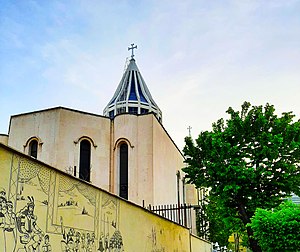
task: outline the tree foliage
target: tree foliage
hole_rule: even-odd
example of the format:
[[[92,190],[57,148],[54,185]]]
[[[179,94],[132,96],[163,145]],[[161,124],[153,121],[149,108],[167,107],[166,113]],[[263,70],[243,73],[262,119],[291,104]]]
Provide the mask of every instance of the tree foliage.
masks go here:
[[[209,198],[207,197],[202,201],[198,202],[200,207],[196,213],[196,220],[197,234],[201,237],[215,243],[216,241],[221,246],[229,246],[229,242],[228,237],[234,233],[239,235],[239,237],[243,236],[245,229],[240,220],[236,217],[232,217],[234,214],[231,209],[225,208],[220,204],[218,202],[218,197],[210,195]]]
[[[220,246],[228,246],[228,238],[232,233],[241,231],[240,230],[240,222],[236,218],[232,218],[232,216],[227,213],[226,209],[220,204],[218,204],[218,200],[217,197],[210,196],[209,202],[206,209],[209,225],[209,237],[210,241],[214,242],[218,242]]]
[[[254,232],[254,237],[259,243],[264,252],[280,252],[284,251],[289,252],[289,251],[294,252],[300,251],[300,205],[295,204],[290,201],[287,201],[274,210],[265,210],[260,208],[256,210],[255,215],[251,219],[252,223],[248,225],[250,225]]]
[[[233,218],[239,217],[247,231],[250,246],[253,251],[261,251],[256,241],[252,239],[253,232],[248,224],[256,209],[261,208],[269,209],[278,206],[284,197],[288,196],[292,191],[299,196],[299,187],[300,175],[299,171],[300,149],[300,121],[293,122],[294,116],[291,112],[283,113],[281,117],[277,116],[273,105],[253,106],[245,101],[240,112],[234,110],[230,107],[227,111],[229,119],[225,121],[221,119],[214,123],[211,131],[201,132],[195,142],[188,136],[185,141],[184,153],[188,167],[184,168],[190,182],[199,187],[210,188],[210,197],[217,197],[218,203]]]

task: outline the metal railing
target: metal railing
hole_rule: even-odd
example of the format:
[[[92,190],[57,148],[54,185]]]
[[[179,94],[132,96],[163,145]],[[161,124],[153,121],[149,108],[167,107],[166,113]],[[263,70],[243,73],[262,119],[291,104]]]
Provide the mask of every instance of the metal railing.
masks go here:
[[[181,205],[176,204],[162,205],[153,206],[149,204],[147,207],[143,206],[147,209],[171,221],[186,227],[190,229],[193,227],[192,212],[192,211],[195,207],[189,204],[179,204]]]

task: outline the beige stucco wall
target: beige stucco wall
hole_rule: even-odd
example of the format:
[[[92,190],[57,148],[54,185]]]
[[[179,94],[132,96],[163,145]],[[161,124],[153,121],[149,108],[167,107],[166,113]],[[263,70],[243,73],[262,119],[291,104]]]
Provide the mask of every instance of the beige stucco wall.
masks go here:
[[[177,203],[177,178],[176,174],[178,170],[179,172],[183,166],[183,157],[171,139],[166,133],[164,129],[154,117],[153,124],[153,160],[154,186],[155,200],[154,204],[166,204],[167,197],[172,200],[169,202],[173,204]],[[179,184],[180,193],[180,197],[182,197],[182,184],[180,179],[180,186]]]
[[[109,177],[110,135],[110,119],[101,117],[62,109],[59,116],[59,129],[56,142],[56,149],[60,149],[56,157],[56,166],[65,169],[76,166],[78,171],[80,143],[79,139],[82,137],[92,141],[91,150],[91,183],[107,190],[109,187]]]
[[[78,175],[79,163],[79,151],[80,145],[78,141],[81,137],[87,137],[87,139],[92,140],[91,157],[91,183],[92,183],[105,189],[109,189],[109,171],[110,141],[110,120],[99,116],[82,112],[61,108],[48,109],[50,110],[41,111],[11,117],[9,137],[8,145],[27,154],[28,152],[28,146],[24,146],[31,137],[38,137],[39,143],[38,159],[62,170],[74,174],[74,165]]]
[[[191,251],[194,252],[198,251],[205,252],[211,252],[212,250],[212,248],[211,243],[208,242],[196,236],[192,235],[190,236],[191,240]]]
[[[0,134],[0,143],[2,143],[6,145],[8,144],[8,135],[2,134]]]
[[[56,110],[51,110],[43,112],[35,113],[24,114],[16,116],[12,116],[11,119],[9,129],[9,136],[8,145],[24,153],[28,154],[28,146],[26,144],[30,138],[35,137],[39,138],[39,144],[38,159],[48,163],[51,165],[56,165],[56,154],[57,152],[55,147],[56,137],[58,131],[59,111],[58,109]]]
[[[119,144],[123,141],[127,142],[129,149],[129,200],[141,205],[144,199],[144,205],[174,204],[178,203],[177,196],[177,180],[176,173],[184,167],[183,157],[178,149],[163,127],[152,114],[135,116],[137,115],[123,114],[115,117],[113,124],[113,156],[114,192],[118,195],[118,181],[119,177],[118,173],[119,167]],[[186,186],[186,203],[190,203],[195,204],[195,192],[194,187]],[[183,174],[181,171],[180,187],[180,192],[181,204],[183,199],[183,189],[182,180]]]
[[[157,252],[169,251],[188,252],[194,250],[190,250],[190,235],[189,230],[165,219],[155,215],[148,211],[125,203],[121,200],[120,209],[120,219],[125,227],[128,227],[139,235],[133,235],[133,232],[122,232],[124,240],[124,244],[130,246],[130,251],[146,251]],[[197,250],[193,251],[201,251],[205,244],[198,244]],[[141,237],[148,237],[145,239]]]
[[[178,197],[177,172],[179,172],[179,190],[180,204],[184,203],[191,204],[197,204],[197,194],[194,186],[189,184],[184,184],[183,179],[185,175],[181,168],[187,167],[184,162],[184,158],[180,151],[166,131],[162,125],[153,117],[153,156],[154,178],[155,183],[154,186],[155,197],[156,201],[155,204],[164,204],[166,195],[161,193],[163,191],[167,191],[168,197],[172,196],[173,202],[171,203],[178,203]]]
[[[152,115],[139,116],[126,114],[116,116],[113,122],[113,157],[114,161],[113,165],[114,183],[114,192],[118,195],[119,179],[119,144],[125,141],[128,145],[128,182],[129,184],[128,193],[129,200],[141,205],[144,199],[145,204],[153,202],[153,183],[152,168],[153,164],[152,139]]]

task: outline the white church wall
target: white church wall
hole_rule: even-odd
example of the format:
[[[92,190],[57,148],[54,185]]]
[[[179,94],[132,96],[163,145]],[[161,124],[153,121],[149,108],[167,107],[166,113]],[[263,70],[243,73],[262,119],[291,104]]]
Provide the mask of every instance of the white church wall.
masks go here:
[[[58,127],[59,115],[59,111],[55,109],[47,110],[41,112],[35,112],[13,116],[11,118],[9,130],[9,136],[8,145],[26,154],[28,154],[29,149],[28,142],[30,138],[36,137],[39,143],[38,147],[38,151],[37,158],[42,161],[54,166],[56,166],[56,156],[57,152],[55,148],[55,144]]]
[[[143,115],[138,116],[129,114],[123,114],[115,117],[113,122],[114,126],[113,137],[114,141],[113,160],[113,177],[112,181],[113,187],[112,193],[119,194],[119,152],[118,145],[123,141],[128,142],[129,152],[128,151],[129,178],[128,199],[140,205],[144,202],[145,205],[178,204],[177,179],[176,172],[180,172],[179,190],[180,198],[180,203],[183,203],[183,185],[182,179],[184,175],[181,170],[184,166],[184,159],[177,147],[165,130],[153,114]],[[186,185],[185,202],[195,204],[195,189]]]
[[[138,135],[139,142],[138,155],[138,167],[137,165],[138,179],[139,183],[138,184],[139,198],[139,202],[144,202],[145,205],[153,204],[155,199],[154,200],[153,183],[153,127],[153,123],[154,115],[150,114],[146,115],[138,116],[138,128],[139,126]]]
[[[153,129],[153,163],[154,191],[155,205],[166,204],[174,204],[178,202],[177,191],[177,178],[176,173],[182,169],[184,159],[177,147],[157,120],[154,118]],[[182,183],[180,178],[180,197],[182,197]]]
[[[64,171],[74,175],[74,168],[76,165],[77,177],[79,170],[79,157],[80,139],[85,138],[92,142],[91,153],[91,183],[107,190],[109,189],[110,141],[110,120],[100,116],[64,108],[55,108],[51,109],[13,116],[11,118],[8,145],[28,155],[28,140],[33,137],[37,138],[39,143],[37,159],[56,167]]]
[[[87,139],[91,144],[91,183],[104,189],[109,190],[109,178],[110,136],[110,119],[91,114],[68,110],[63,109],[60,113],[59,130],[56,143],[56,148],[62,149],[57,154],[57,167],[60,167],[65,170],[72,170],[74,176],[74,167],[76,166],[76,175],[78,178],[79,170],[80,140]]]
[[[139,116],[128,114],[122,114],[115,117],[114,122],[114,163],[113,167],[114,181],[114,192],[118,195],[119,179],[119,153],[118,144],[124,141],[128,144],[128,196],[129,200],[141,205],[143,200],[151,204],[153,201],[153,195],[152,190],[153,186],[152,177],[152,135],[151,115]]]
[[[141,205],[143,201],[145,205],[173,204],[177,203],[177,180],[176,173],[184,166],[183,161],[183,157],[177,148],[162,126],[158,121],[153,114],[143,115],[138,115],[122,114],[114,118],[114,145],[123,140],[128,141],[129,145],[129,200]],[[114,148],[114,155],[114,193],[118,194],[119,176],[118,177],[119,163],[118,148]],[[180,193],[181,201],[183,193],[182,180],[180,180]]]

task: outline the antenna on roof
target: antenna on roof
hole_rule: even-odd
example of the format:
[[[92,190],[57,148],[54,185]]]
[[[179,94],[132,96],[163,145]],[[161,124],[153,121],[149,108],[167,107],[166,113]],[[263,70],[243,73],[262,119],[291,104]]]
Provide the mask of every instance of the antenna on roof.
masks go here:
[[[124,68],[123,73],[125,72],[129,64],[129,57],[126,57]]]

